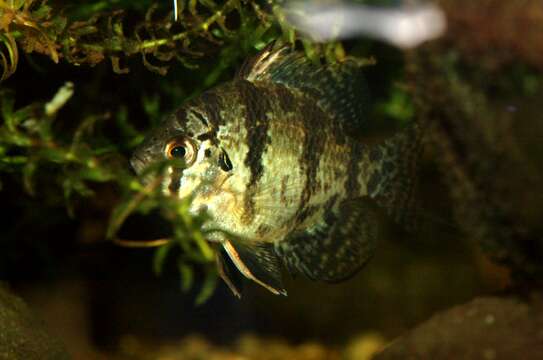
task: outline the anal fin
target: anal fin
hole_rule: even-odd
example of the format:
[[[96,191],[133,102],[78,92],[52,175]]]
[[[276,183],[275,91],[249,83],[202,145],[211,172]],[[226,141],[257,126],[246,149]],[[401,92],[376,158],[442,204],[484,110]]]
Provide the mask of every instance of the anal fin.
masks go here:
[[[276,295],[288,295],[282,284],[281,275],[280,262],[274,249],[273,244],[267,243],[246,244],[241,241],[227,240],[223,242],[223,247],[233,263],[242,274],[249,279],[257,283]]]
[[[276,245],[276,250],[283,260],[287,268],[297,270],[313,280],[319,280],[329,282],[337,282],[347,279],[356,273],[373,255],[377,239],[380,220],[379,212],[371,199],[365,197],[342,201],[336,209],[330,210],[319,224],[304,231],[293,233],[285,240]]]

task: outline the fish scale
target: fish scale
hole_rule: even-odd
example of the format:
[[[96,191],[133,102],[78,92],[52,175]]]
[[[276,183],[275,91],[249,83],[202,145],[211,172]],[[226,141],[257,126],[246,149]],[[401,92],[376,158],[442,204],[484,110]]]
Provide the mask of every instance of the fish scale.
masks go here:
[[[348,58],[345,62],[328,65],[314,64],[298,52],[272,44],[244,64],[235,79],[204,92],[201,96],[189,101],[150,134],[134,155],[140,173],[144,166],[171,156],[167,151],[173,146],[183,146],[186,165],[183,169],[170,168],[165,191],[172,196],[192,198],[190,210],[194,215],[205,209],[211,219],[202,226],[214,230],[207,240],[218,244],[216,255],[220,273],[235,295],[240,295],[223,256],[227,255],[240,273],[276,294],[286,294],[281,278],[281,263],[292,272],[301,272],[311,279],[334,282],[350,277],[367,262],[374,252],[378,236],[378,218],[381,211],[401,222],[410,202],[413,174],[420,131],[416,125],[377,143],[366,143],[358,136],[369,122],[367,115],[367,91],[359,60]],[[221,166],[227,157],[230,166]]]

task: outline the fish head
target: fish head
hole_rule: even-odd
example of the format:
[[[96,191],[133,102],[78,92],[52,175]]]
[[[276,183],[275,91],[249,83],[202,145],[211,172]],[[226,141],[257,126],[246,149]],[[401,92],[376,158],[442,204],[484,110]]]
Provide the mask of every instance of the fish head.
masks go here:
[[[163,174],[144,175],[143,183],[149,183],[157,175],[162,175],[161,187],[164,194],[177,197],[181,199],[189,197],[193,199],[191,208],[197,213],[206,207],[206,202],[210,197],[219,193],[224,182],[231,174],[232,165],[217,141],[215,128],[208,122],[206,112],[189,104],[178,110],[164,120],[161,125],[151,131],[143,142],[134,152],[130,161],[132,167],[138,175],[145,174],[145,169],[154,164],[164,163],[168,160],[181,160],[173,161],[165,167]]]

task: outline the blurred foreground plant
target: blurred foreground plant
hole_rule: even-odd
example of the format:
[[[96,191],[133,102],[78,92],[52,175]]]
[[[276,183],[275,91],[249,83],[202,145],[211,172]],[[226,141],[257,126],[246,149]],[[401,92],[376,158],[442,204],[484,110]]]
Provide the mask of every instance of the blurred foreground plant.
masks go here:
[[[217,272],[215,266],[215,252],[205,238],[205,234],[201,229],[208,217],[204,212],[196,216],[189,214],[189,207],[192,199],[188,198],[182,200],[163,194],[161,186],[167,165],[176,165],[176,160],[160,162],[149,167],[141,174],[141,178],[149,177],[153,179],[145,185],[138,181],[131,180],[129,186],[125,188],[124,200],[113,211],[108,229],[107,236],[121,246],[130,247],[159,247],[155,254],[154,263],[154,270],[157,275],[161,274],[165,260],[173,246],[179,246],[182,252],[177,261],[178,269],[181,275],[181,289],[186,292],[192,288],[194,276],[193,264],[203,265],[206,273],[205,280],[196,299],[196,304],[201,304],[211,296],[217,284]],[[117,238],[117,233],[128,216],[135,212],[148,213],[155,209],[159,209],[163,217],[173,225],[171,238],[163,238],[144,241]]]
[[[121,189],[123,193],[122,199],[112,213],[107,237],[113,239],[126,218],[135,211],[145,213],[158,208],[162,214],[173,226],[172,241],[162,241],[165,245],[156,253],[155,270],[159,273],[167,253],[175,244],[182,248],[183,253],[179,261],[179,267],[183,280],[182,289],[187,290],[191,288],[193,275],[192,264],[203,264],[207,275],[201,291],[196,300],[197,304],[205,301],[213,292],[216,282],[213,251],[206,241],[200,229],[206,218],[205,214],[193,218],[188,212],[189,199],[181,201],[163,195],[159,186],[164,168],[169,162],[160,163],[148,169],[143,176],[151,176],[155,179],[145,186],[137,178],[130,174],[126,163],[119,154],[119,149],[111,144],[93,147],[88,145],[92,142],[93,128],[99,122],[108,118],[93,116],[83,119],[71,136],[71,142],[62,141],[54,131],[54,122],[57,114],[74,93],[73,84],[67,82],[48,103],[35,103],[18,109],[14,107],[13,92],[3,90],[0,94],[0,112],[3,121],[0,127],[0,171],[22,175],[22,181],[27,192],[35,196],[40,194],[35,185],[36,177],[44,173],[55,178],[53,182],[61,185],[68,210],[73,214],[72,201],[74,197],[88,197],[93,195],[92,184],[108,182]]]

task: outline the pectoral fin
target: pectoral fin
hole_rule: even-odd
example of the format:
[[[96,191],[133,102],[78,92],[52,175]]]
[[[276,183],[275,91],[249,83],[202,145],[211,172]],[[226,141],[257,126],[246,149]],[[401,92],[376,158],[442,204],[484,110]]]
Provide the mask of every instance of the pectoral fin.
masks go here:
[[[223,241],[223,247],[233,263],[242,274],[275,294],[288,295],[283,286],[281,278],[280,263],[274,249],[273,244],[264,243],[252,244],[246,244],[241,241],[229,240]]]
[[[276,245],[276,250],[283,260],[288,269],[295,269],[311,279],[332,282],[337,282],[348,278],[356,273],[371,257],[374,251],[378,234],[379,220],[378,211],[371,199],[365,197],[341,202],[337,208],[330,211],[319,224],[307,230],[292,234],[290,237]]]

